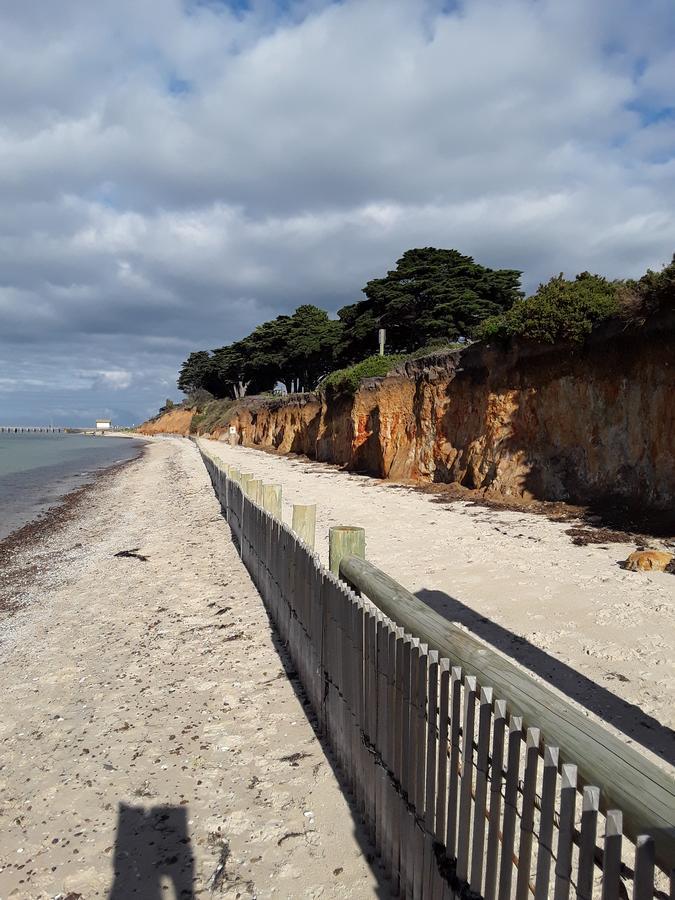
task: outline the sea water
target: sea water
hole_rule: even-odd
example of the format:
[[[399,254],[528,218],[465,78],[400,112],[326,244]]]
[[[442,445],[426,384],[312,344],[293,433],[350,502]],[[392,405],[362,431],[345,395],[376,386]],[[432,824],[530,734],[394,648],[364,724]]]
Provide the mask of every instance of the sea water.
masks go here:
[[[132,439],[76,434],[26,432],[22,433],[0,433],[0,540],[16,529],[31,521],[49,507],[57,504],[64,495],[91,480],[99,470],[138,455],[142,442]]]

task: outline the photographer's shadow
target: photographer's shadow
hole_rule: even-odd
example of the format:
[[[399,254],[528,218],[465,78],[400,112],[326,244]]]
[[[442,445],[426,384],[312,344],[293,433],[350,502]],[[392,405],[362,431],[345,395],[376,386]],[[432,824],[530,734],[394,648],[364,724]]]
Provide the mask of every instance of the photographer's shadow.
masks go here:
[[[113,863],[114,880],[108,900],[126,900],[136,897],[146,900],[159,900],[166,897],[162,884],[168,881],[172,884],[175,897],[179,900],[194,900],[194,859],[188,834],[186,806],[158,806],[147,809],[120,803]]]

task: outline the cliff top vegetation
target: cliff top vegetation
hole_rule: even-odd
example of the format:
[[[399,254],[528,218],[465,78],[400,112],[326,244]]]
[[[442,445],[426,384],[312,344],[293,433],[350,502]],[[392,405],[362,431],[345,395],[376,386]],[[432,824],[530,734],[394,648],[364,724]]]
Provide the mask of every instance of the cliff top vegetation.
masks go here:
[[[339,394],[354,394],[364,379],[384,376],[401,364],[407,361],[421,358],[436,353],[442,353],[455,349],[461,349],[465,344],[457,342],[434,342],[409,354],[395,354],[382,356],[376,355],[371,356],[354,365],[333,371],[318,386],[320,392]]]
[[[505,342],[514,337],[523,338],[540,343],[568,342],[574,344],[582,344],[598,323],[611,318],[623,319],[628,324],[642,324],[652,315],[669,305],[675,309],[675,255],[671,263],[658,272],[650,270],[639,280],[611,280],[585,272],[571,280],[565,279],[562,273],[541,285],[531,297],[517,300],[509,310],[483,321],[475,333],[479,339]]]
[[[385,277],[370,280],[363,289],[366,299],[340,309],[338,315],[343,327],[340,340],[336,348],[336,360],[353,364],[371,355],[379,327],[387,330],[387,348],[393,354],[409,353],[424,347],[434,341],[453,341],[471,335],[482,321],[509,309],[523,294],[520,288],[521,271],[513,269],[492,270],[455,250],[425,248],[407,250]]]
[[[290,392],[312,390],[330,372],[359,363],[370,356],[377,346],[378,328],[386,328],[387,352],[393,355],[417,351],[433,341],[448,342],[469,334],[486,318],[507,310],[522,296],[519,270],[491,270],[457,251],[427,247],[406,251],[387,276],[369,281],[363,289],[366,299],[339,310],[337,319],[331,319],[325,311],[308,304],[298,307],[293,314],[262,323],[247,337],[211,351],[196,351],[182,364],[177,386],[189,395],[202,388],[215,397],[237,398],[273,389],[279,382]]]
[[[422,353],[435,344],[447,346],[463,336],[503,345],[516,338],[543,344],[562,342],[580,346],[599,324],[613,318],[637,327],[665,306],[675,307],[675,259],[658,273],[650,270],[639,280],[612,280],[586,271],[569,280],[561,274],[540,285],[532,296],[525,298],[520,288],[520,271],[513,269],[490,270],[458,251],[426,247],[406,251],[386,276],[369,281],[363,289],[366,299],[340,309],[336,320],[325,311],[307,303],[290,314],[261,324],[247,337],[211,351],[201,350],[190,354],[181,369],[177,384],[199,408],[210,398],[235,400],[247,395],[273,391],[281,383],[289,394],[322,388],[334,392],[353,392],[364,378],[385,374],[411,354]],[[379,328],[386,328],[387,356],[372,356]]]

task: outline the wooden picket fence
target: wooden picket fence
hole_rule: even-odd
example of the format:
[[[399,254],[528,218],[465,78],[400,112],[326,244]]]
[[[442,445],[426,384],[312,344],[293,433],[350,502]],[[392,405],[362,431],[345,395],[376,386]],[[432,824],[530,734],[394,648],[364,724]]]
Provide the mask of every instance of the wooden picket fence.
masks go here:
[[[558,728],[542,703],[540,709],[549,726],[544,735],[536,723],[537,703],[526,705],[525,723],[512,687],[516,683],[528,697],[554,697],[561,723],[568,722],[566,701],[536,683],[523,669],[509,685],[505,676],[488,685],[482,672],[501,673],[501,667],[474,667],[472,660],[502,660],[492,649],[473,638],[474,656],[458,642],[459,652],[445,654],[442,632],[429,627],[430,615],[416,612],[419,601],[378,570],[360,560],[346,559],[339,570],[363,591],[360,595],[331,573],[287,525],[244,493],[238,472],[199,448],[242,558],[289,653],[321,729],[330,744],[359,813],[368,828],[395,895],[416,900],[483,897],[489,900],[625,898],[675,900],[675,782],[634,750],[616,762],[613,753],[619,742],[598,724],[579,730]],[[390,599],[392,585],[403,623],[383,613],[377,599]],[[570,735],[577,734],[578,761],[570,758]],[[430,634],[437,646],[431,650],[423,635]],[[624,815],[615,798],[625,798]],[[443,622],[444,634],[454,627]]]

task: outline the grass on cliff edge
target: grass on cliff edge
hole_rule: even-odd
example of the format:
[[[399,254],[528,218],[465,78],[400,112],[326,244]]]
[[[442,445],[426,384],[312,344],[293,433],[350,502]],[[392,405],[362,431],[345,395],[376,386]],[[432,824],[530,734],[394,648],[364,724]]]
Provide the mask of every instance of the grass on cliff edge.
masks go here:
[[[190,434],[205,433],[211,432],[215,427],[227,424],[229,411],[234,406],[235,401],[228,398],[211,400],[196,411],[191,421],[190,430]]]
[[[321,392],[332,393],[355,393],[362,381],[371,377],[383,376],[407,357],[400,355],[383,356],[374,355],[350,367],[337,370],[331,373],[321,382],[320,387]]]
[[[453,343],[442,345],[435,345],[423,348],[408,354],[396,354],[385,356],[374,355],[349,367],[337,370],[329,374],[319,385],[319,390],[323,393],[353,395],[365,379],[375,377],[383,377],[401,363],[423,357],[435,352],[444,352],[449,350],[461,348],[463,344]]]

